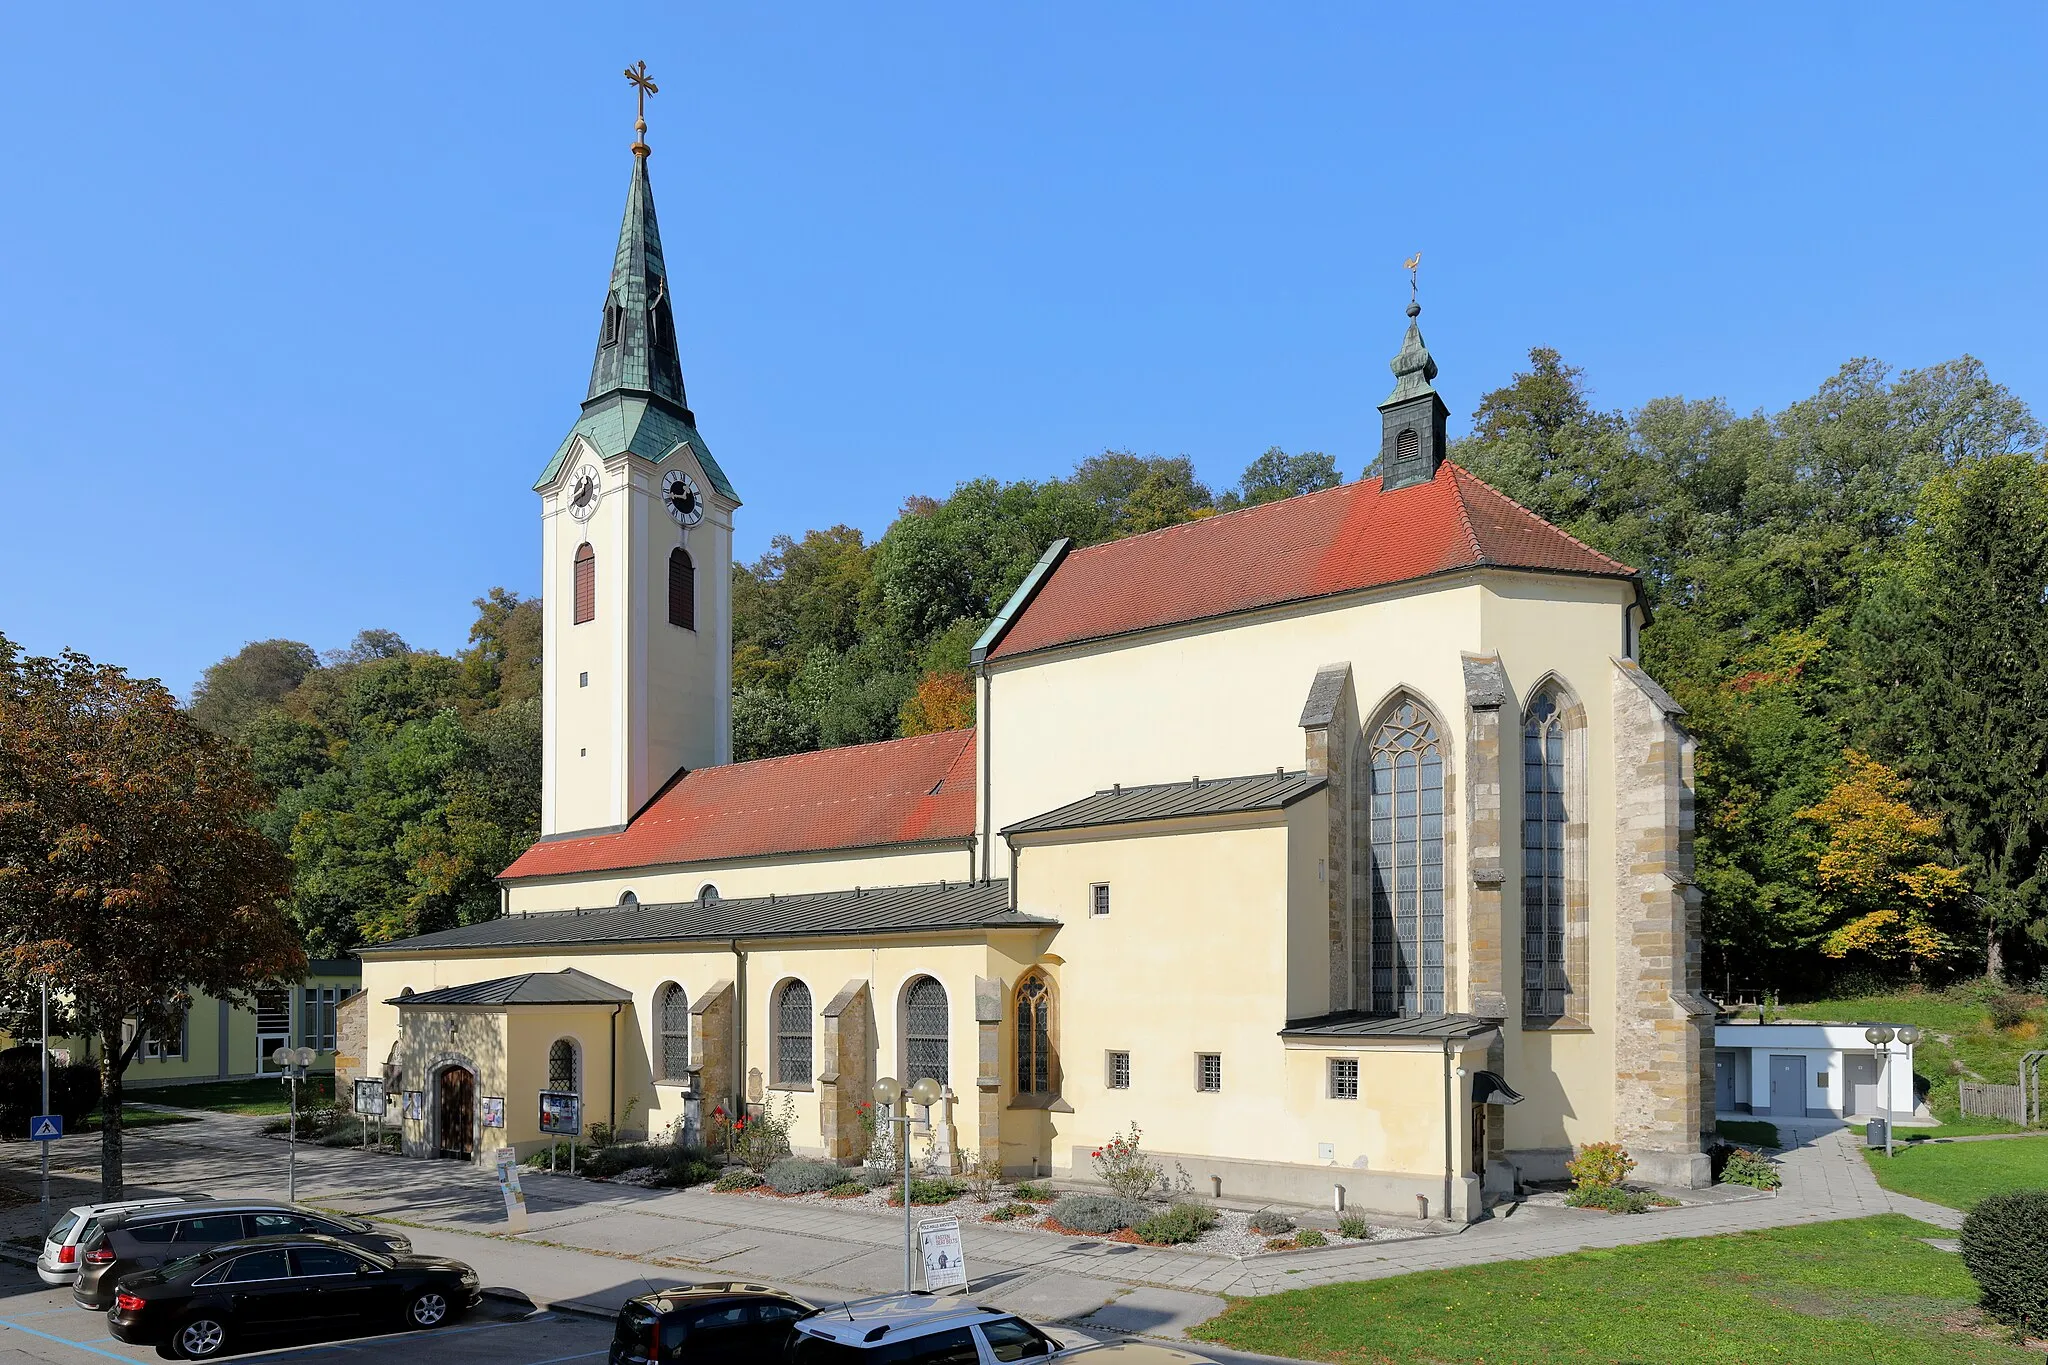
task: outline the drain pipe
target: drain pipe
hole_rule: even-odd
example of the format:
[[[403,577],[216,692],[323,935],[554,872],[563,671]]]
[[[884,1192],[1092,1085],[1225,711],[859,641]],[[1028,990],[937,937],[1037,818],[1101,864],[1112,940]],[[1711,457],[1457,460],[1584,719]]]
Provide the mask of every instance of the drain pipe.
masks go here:
[[[746,972],[747,957],[736,938],[731,940],[729,948],[736,960],[735,983],[734,1059],[732,1072],[728,1079],[733,1088],[728,1097],[734,1100],[734,1117],[745,1116],[745,1065],[747,1054],[747,1005]]]
[[[1452,1191],[1455,1167],[1453,1113],[1452,1038],[1447,1034],[1443,1039],[1444,1188],[1443,1193],[1442,1215],[1447,1221],[1452,1218]]]
[[[623,1004],[615,1004],[611,1019],[610,1038],[610,1064],[608,1088],[608,1122],[614,1142],[617,1141],[617,1105],[616,1088],[618,1073],[618,1023]]]

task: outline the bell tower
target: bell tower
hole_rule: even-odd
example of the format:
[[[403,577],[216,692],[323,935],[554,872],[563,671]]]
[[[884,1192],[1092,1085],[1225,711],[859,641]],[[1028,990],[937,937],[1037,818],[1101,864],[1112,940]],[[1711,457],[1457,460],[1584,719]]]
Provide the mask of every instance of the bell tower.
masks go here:
[[[542,837],[622,829],[678,771],[730,762],[730,577],[732,524],[740,500],[697,429],[681,376],[676,291],[665,265],[651,187],[643,104],[657,90],[641,63],[625,72],[639,96],[632,174],[585,401],[579,418],[534,487],[541,497],[544,659]]]

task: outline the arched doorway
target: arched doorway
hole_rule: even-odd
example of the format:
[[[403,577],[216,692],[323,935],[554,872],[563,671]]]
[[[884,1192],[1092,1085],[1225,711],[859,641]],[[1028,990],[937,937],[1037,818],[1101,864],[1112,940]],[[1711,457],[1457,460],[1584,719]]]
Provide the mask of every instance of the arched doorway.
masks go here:
[[[462,1066],[449,1066],[440,1073],[438,1101],[438,1157],[470,1161],[475,1157],[475,1077]]]

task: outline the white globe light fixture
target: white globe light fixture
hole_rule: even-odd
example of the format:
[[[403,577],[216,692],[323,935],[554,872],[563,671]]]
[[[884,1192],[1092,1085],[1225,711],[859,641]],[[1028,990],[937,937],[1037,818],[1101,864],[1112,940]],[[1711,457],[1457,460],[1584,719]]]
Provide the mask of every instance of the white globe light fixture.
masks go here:
[[[885,1076],[878,1079],[870,1091],[877,1110],[877,1121],[883,1121],[879,1111],[886,1108],[891,1112],[885,1122],[901,1126],[897,1137],[902,1155],[902,1199],[905,1223],[904,1291],[912,1293],[915,1244],[912,1208],[912,1182],[909,1147],[910,1123],[903,1084],[892,1076]],[[931,1084],[928,1079],[918,1082],[919,1087]],[[913,1097],[919,1092],[916,1085],[910,1090]]]
[[[1892,1117],[1891,1094],[1889,1086],[1889,1044],[1896,1038],[1908,1047],[1917,1042],[1920,1035],[1918,1029],[1908,1024],[1897,1029],[1887,1025],[1875,1024],[1866,1028],[1864,1038],[1880,1050],[1880,1086],[1884,1128],[1885,1151],[1888,1158],[1893,1155]]]

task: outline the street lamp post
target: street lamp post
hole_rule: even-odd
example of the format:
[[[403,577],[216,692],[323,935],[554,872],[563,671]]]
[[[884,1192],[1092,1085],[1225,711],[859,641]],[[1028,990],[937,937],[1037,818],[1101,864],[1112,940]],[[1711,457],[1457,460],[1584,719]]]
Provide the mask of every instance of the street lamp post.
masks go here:
[[[1888,1159],[1893,1155],[1893,1129],[1891,1095],[1889,1083],[1889,1045],[1895,1038],[1909,1048],[1916,1044],[1921,1032],[1912,1025],[1902,1026],[1895,1030],[1888,1025],[1872,1025],[1865,1030],[1866,1040],[1880,1048],[1880,1087],[1885,1127],[1885,1149]]]
[[[882,1077],[870,1091],[878,1110],[886,1107],[890,1110],[887,1122],[901,1125],[898,1140],[901,1144],[905,1233],[904,1291],[910,1293],[914,1282],[915,1238],[912,1207],[912,1182],[909,1144],[911,1120],[908,1113],[908,1102],[915,1102],[928,1108],[941,1098],[944,1089],[931,1077],[922,1078],[909,1087],[907,1095],[902,1084],[893,1077]]]
[[[288,1177],[288,1201],[296,1201],[296,1105],[297,1087],[316,1057],[315,1049],[307,1047],[293,1048],[282,1045],[273,1051],[270,1059],[283,1070],[283,1078],[290,1087],[289,1106]]]

